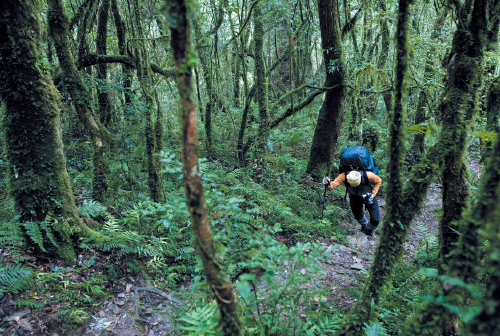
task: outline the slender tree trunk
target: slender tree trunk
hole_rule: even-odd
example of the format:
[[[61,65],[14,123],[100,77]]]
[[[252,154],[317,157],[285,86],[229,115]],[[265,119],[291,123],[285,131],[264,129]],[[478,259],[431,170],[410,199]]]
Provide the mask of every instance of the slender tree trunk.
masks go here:
[[[397,57],[395,71],[395,87],[394,106],[390,116],[389,135],[389,145],[390,163],[387,168],[389,179],[387,188],[388,192],[386,197],[387,207],[380,244],[376,251],[374,263],[371,269],[370,275],[359,303],[353,306],[349,312],[344,318],[344,325],[343,335],[359,335],[363,333],[364,324],[372,318],[369,306],[371,301],[377,304],[382,293],[383,286],[387,285],[392,278],[393,267],[397,258],[402,252],[402,247],[406,231],[399,217],[404,211],[406,204],[402,202],[403,190],[402,168],[404,145],[404,134],[403,130],[405,115],[403,98],[404,94],[405,77],[408,65],[407,46],[407,35],[410,0],[400,0],[396,36],[396,49]],[[396,240],[400,246],[394,246]],[[396,256],[392,255],[396,252]]]
[[[254,52],[255,60],[255,75],[254,73],[256,91],[255,96],[257,101],[259,113],[259,126],[255,144],[254,143],[255,153],[254,158],[260,163],[264,163],[267,152],[267,143],[270,131],[269,123],[270,124],[268,109],[268,90],[266,74],[266,70],[263,51],[264,39],[264,29],[262,21],[262,6],[260,3],[255,5],[253,12],[254,22],[254,40],[255,48]]]
[[[204,271],[208,283],[214,293],[214,297],[218,304],[221,316],[220,321],[221,335],[229,335],[233,336],[243,335],[244,331],[240,321],[235,297],[231,286],[231,282],[224,277],[215,256],[215,250],[210,231],[202,185],[201,175],[198,169],[198,150],[197,117],[195,106],[192,71],[194,65],[189,54],[192,48],[189,32],[189,24],[187,20],[187,9],[183,0],[166,2],[171,20],[167,21],[176,23],[171,29],[172,38],[171,42],[177,69],[177,86],[179,90],[182,109],[182,155],[185,191],[188,208],[190,212],[197,250],[201,258]]]
[[[91,96],[82,79],[76,67],[70,51],[68,37],[69,36],[68,25],[69,21],[64,11],[61,0],[49,0],[48,22],[64,78],[67,89],[70,94],[77,113],[89,136],[93,147],[93,167],[92,198],[104,203],[108,186],[106,176],[109,172],[107,157],[109,138],[105,129],[96,119],[93,114],[91,106]]]
[[[439,11],[436,20],[435,20],[430,38],[430,48],[427,52],[426,61],[424,71],[424,81],[427,82],[431,80],[433,76],[435,62],[434,57],[437,48],[435,43],[441,33],[441,29],[448,15],[449,11],[448,7],[444,6]],[[427,89],[424,84],[420,89],[415,118],[415,124],[420,124],[426,121],[426,115],[425,110],[428,104]],[[412,164],[416,163],[421,157],[424,151],[425,139],[425,132],[423,133],[415,134],[413,144],[408,154],[412,156],[411,160]]]
[[[127,53],[126,48],[126,31],[125,24],[121,17],[118,7],[117,0],[111,0],[111,10],[113,14],[116,30],[120,55],[126,56]],[[123,83],[124,89],[124,94],[126,109],[126,114],[128,114],[127,111],[132,102],[131,89],[132,82],[131,67],[125,64],[122,64]]]
[[[160,203],[165,202],[165,194],[161,172],[161,166],[158,155],[159,152],[156,140],[156,133],[153,120],[154,108],[154,86],[153,75],[149,61],[148,51],[144,40],[145,36],[142,30],[140,15],[140,11],[139,0],[134,0],[135,27],[138,38],[133,42],[135,55],[135,62],[137,66],[137,75],[140,86],[144,95],[144,101],[146,105],[145,114],[145,130],[146,150],[148,177],[148,185],[151,197],[155,202]]]
[[[390,37],[390,33],[387,16],[388,14],[384,0],[381,0],[379,4],[383,15],[380,26],[381,26],[381,47],[377,63],[377,68],[383,71],[385,69],[387,60],[389,55]],[[383,94],[382,95],[386,109],[388,113],[392,110],[392,92],[389,91]],[[389,86],[389,80],[387,75],[384,71],[379,78],[383,86]]]
[[[344,117],[345,107],[344,65],[342,57],[341,34],[338,19],[339,21],[338,5],[337,0],[318,0],[318,6],[322,43],[323,55],[326,68],[325,70],[326,74],[325,87],[333,87],[326,92],[324,101],[319,113],[318,119],[313,139],[308,165],[306,169],[306,173],[310,174],[313,178],[318,179],[329,174],[333,163],[333,155]]]
[[[109,127],[112,119],[112,108],[108,90],[107,77],[107,64],[103,63],[97,66],[97,77],[98,81],[97,88],[100,119],[104,126]],[[101,0],[98,13],[96,46],[96,53],[99,55],[107,55],[107,30],[110,2],[112,0]]]
[[[95,0],[89,0],[83,17],[79,25],[77,35],[77,40],[79,44],[78,49],[78,59],[82,59],[84,57],[89,54],[89,49],[87,41],[88,28],[87,30],[89,18],[91,18],[95,12],[94,6],[98,2]],[[69,27],[68,30],[69,32]]]
[[[204,119],[205,123],[205,144],[208,157],[213,157],[212,130],[211,119],[212,121],[212,112],[216,99],[213,87],[213,83],[212,79],[211,68],[209,65],[211,57],[207,56],[205,51],[202,47],[206,40],[202,34],[201,28],[195,20],[193,24],[196,40],[196,47],[198,55],[202,68],[204,76],[205,84],[207,92],[207,102],[205,108],[205,115]]]

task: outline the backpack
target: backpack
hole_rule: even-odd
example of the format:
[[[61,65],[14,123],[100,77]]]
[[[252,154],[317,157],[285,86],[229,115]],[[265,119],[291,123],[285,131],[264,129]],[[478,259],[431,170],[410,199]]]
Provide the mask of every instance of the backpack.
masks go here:
[[[355,170],[361,172],[361,184],[357,187],[353,187],[348,184],[346,179],[345,185],[346,189],[346,196],[348,194],[355,196],[360,196],[372,191],[373,185],[370,183],[366,172],[369,171],[373,172],[374,174],[378,174],[378,167],[375,162],[374,158],[364,146],[353,146],[352,147],[348,147],[342,150],[340,157],[339,173],[343,173],[347,175],[349,171]]]

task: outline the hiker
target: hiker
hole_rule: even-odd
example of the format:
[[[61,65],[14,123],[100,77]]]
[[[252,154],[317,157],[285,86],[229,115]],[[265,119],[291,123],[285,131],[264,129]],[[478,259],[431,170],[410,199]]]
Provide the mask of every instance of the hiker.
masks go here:
[[[346,187],[349,198],[351,209],[355,218],[361,226],[361,232],[365,233],[368,237],[373,237],[373,230],[378,226],[380,218],[379,208],[377,200],[375,197],[382,183],[382,179],[374,173],[370,171],[364,171],[351,170],[339,174],[336,179],[332,181],[326,176],[323,180],[323,184],[328,187],[329,190],[333,190],[342,184]],[[370,214],[370,221],[368,221],[363,212],[363,203]]]

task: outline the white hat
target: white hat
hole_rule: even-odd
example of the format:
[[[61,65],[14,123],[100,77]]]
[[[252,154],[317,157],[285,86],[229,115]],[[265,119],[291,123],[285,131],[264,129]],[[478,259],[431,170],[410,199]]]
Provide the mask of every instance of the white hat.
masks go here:
[[[361,173],[357,171],[350,171],[347,175],[347,182],[353,187],[358,187],[361,182]]]

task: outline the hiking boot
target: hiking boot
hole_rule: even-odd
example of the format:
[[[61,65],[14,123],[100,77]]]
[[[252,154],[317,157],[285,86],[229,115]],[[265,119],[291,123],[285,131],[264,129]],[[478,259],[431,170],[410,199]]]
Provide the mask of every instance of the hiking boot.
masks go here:
[[[374,238],[375,236],[373,232],[373,230],[369,230],[365,228],[366,229],[362,232],[368,237],[366,238]]]
[[[365,225],[361,225],[360,232],[367,234],[365,233],[366,229],[366,226]]]

